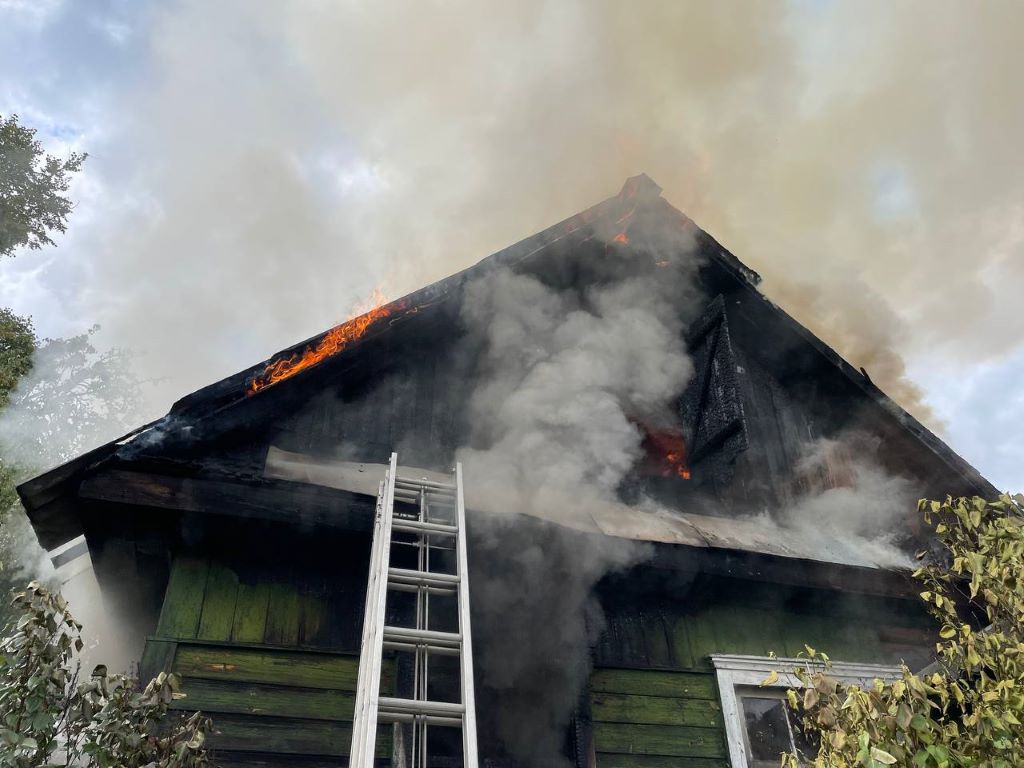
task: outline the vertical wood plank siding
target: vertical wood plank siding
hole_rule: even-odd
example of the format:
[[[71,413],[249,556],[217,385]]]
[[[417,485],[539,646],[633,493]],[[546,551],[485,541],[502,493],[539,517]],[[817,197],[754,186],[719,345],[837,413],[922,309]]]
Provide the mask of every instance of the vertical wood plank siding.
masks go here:
[[[263,767],[343,765],[348,751],[359,653],[349,638],[359,636],[362,604],[344,589],[329,590],[328,576],[301,570],[292,557],[290,566],[271,562],[258,569],[245,566],[251,555],[206,557],[182,554],[174,559],[156,635],[148,640],[142,663],[143,673],[151,676],[162,670],[180,673],[186,698],[174,705],[178,710],[207,712],[213,720],[215,731],[210,740],[214,765]],[[378,757],[384,762],[390,750],[389,732],[381,731]],[[392,673],[388,668],[383,685],[390,686]]]

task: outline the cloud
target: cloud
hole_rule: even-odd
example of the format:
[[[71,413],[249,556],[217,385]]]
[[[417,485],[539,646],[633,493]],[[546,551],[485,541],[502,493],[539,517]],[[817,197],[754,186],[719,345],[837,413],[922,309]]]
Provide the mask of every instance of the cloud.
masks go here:
[[[1008,357],[968,369],[924,357],[913,368],[914,375],[927,382],[938,413],[950,424],[949,437],[952,445],[969,457],[984,457],[983,469],[995,487],[1014,493],[1024,489],[1024,445],[1020,438],[1019,425],[1024,422],[1024,351],[1018,351]]]

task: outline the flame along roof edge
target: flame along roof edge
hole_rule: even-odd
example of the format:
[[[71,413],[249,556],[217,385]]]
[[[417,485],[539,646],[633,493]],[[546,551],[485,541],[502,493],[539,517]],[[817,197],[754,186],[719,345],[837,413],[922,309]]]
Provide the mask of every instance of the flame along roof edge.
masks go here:
[[[272,362],[282,356],[297,353],[324,338],[329,329],[280,351],[263,361],[184,396],[173,404],[166,415],[18,485],[18,493],[29,510],[54,498],[54,486],[64,486],[74,477],[105,460],[122,445],[151,429],[160,429],[181,421],[185,424],[194,423],[215,412],[246,400],[245,387]],[[699,231],[711,246],[710,255],[759,301],[764,302],[791,330],[800,336],[867,396],[886,411],[938,458],[954,469],[981,493],[995,495],[999,492],[980,472],[881,390],[826,343],[758,290],[761,277],[699,226]],[[693,223],[691,219],[661,197],[662,188],[647,175],[641,173],[626,180],[619,193],[522,240],[492,254],[471,266],[395,300],[414,305],[437,299],[472,277],[498,267],[510,265],[535,254],[617,209],[617,204],[635,199],[642,203],[656,201],[665,206],[683,221]],[[267,388],[287,386],[286,380]],[[259,392],[250,397],[259,398]]]

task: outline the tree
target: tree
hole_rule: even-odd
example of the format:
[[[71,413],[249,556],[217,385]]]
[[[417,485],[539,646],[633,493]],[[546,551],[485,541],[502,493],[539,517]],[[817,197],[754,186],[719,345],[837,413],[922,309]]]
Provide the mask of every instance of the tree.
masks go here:
[[[8,630],[0,645],[0,768],[28,768],[72,765],[87,768],[194,768],[207,765],[204,742],[212,723],[198,713],[172,723],[167,716],[170,702],[181,697],[178,677],[161,673],[141,691],[126,677],[108,674],[105,666],[96,666],[88,680],[81,680],[75,654],[82,649],[81,626],[71,615],[64,600],[33,581],[13,602],[21,615],[16,626]]]
[[[17,316],[8,309],[0,308],[0,411],[7,407],[18,383],[32,369],[32,358],[38,342],[30,319]],[[0,458],[0,521],[2,523],[4,514],[16,504],[17,498],[14,489],[14,470]]]
[[[35,137],[36,130],[19,124],[17,114],[6,118],[0,117],[0,256],[12,256],[17,248],[24,246],[35,250],[54,243],[49,234],[56,232],[65,233],[67,219],[74,205],[66,195],[71,181],[71,175],[80,171],[87,154],[72,153],[64,160],[51,155],[44,155],[41,144]]]
[[[802,692],[788,691],[789,705],[801,714],[805,732],[817,737],[821,748],[812,763],[822,768],[913,766],[920,768],[1011,768],[1024,765],[1024,519],[1024,497],[1003,496],[992,503],[980,498],[920,502],[920,508],[948,555],[948,560],[925,565],[913,574],[925,586],[920,596],[938,623],[937,662],[927,672],[915,673],[903,664],[900,677],[888,683],[877,679],[870,688],[840,684],[830,677],[828,657],[808,648],[808,667],[794,671],[805,687]],[[783,755],[782,766],[792,768],[810,761],[807,756]]]

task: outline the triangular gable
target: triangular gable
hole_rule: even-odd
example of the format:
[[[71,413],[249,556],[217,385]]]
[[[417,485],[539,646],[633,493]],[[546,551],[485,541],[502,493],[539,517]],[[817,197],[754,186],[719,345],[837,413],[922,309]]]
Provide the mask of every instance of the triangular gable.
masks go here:
[[[780,329],[798,339],[838,376],[863,395],[865,402],[882,412],[917,443],[922,450],[941,462],[958,481],[950,485],[992,497],[996,491],[978,472],[807,329],[758,292],[759,276],[660,197],[660,188],[644,174],[628,180],[619,194],[493,255],[466,270],[414,292],[355,322],[363,325],[363,331],[313,365],[281,366],[282,362],[300,360],[321,348],[331,348],[332,329],[285,349],[258,364],[194,392],[175,403],[166,416],[21,485],[19,491],[30,514],[74,489],[86,471],[121,455],[132,454],[153,435],[181,435],[184,431],[209,439],[233,425],[254,423],[274,412],[273,404],[293,392],[316,390],[317,375],[358,356],[361,347],[379,337],[401,333],[442,314],[446,304],[456,301],[462,287],[470,280],[501,267],[529,268],[567,253],[596,238],[614,241],[639,211],[652,211],[673,226],[686,229],[696,235],[701,256],[714,266],[731,291],[741,293],[754,311],[763,312]],[[51,546],[71,530],[62,532],[68,516],[61,514],[47,524],[44,545]],[[267,374],[274,370],[292,373],[271,384]],[[691,330],[691,343],[698,343],[702,331],[707,339],[707,327]],[[715,434],[701,435],[697,439],[715,440]],[[704,326],[715,323],[713,318],[704,320]]]

